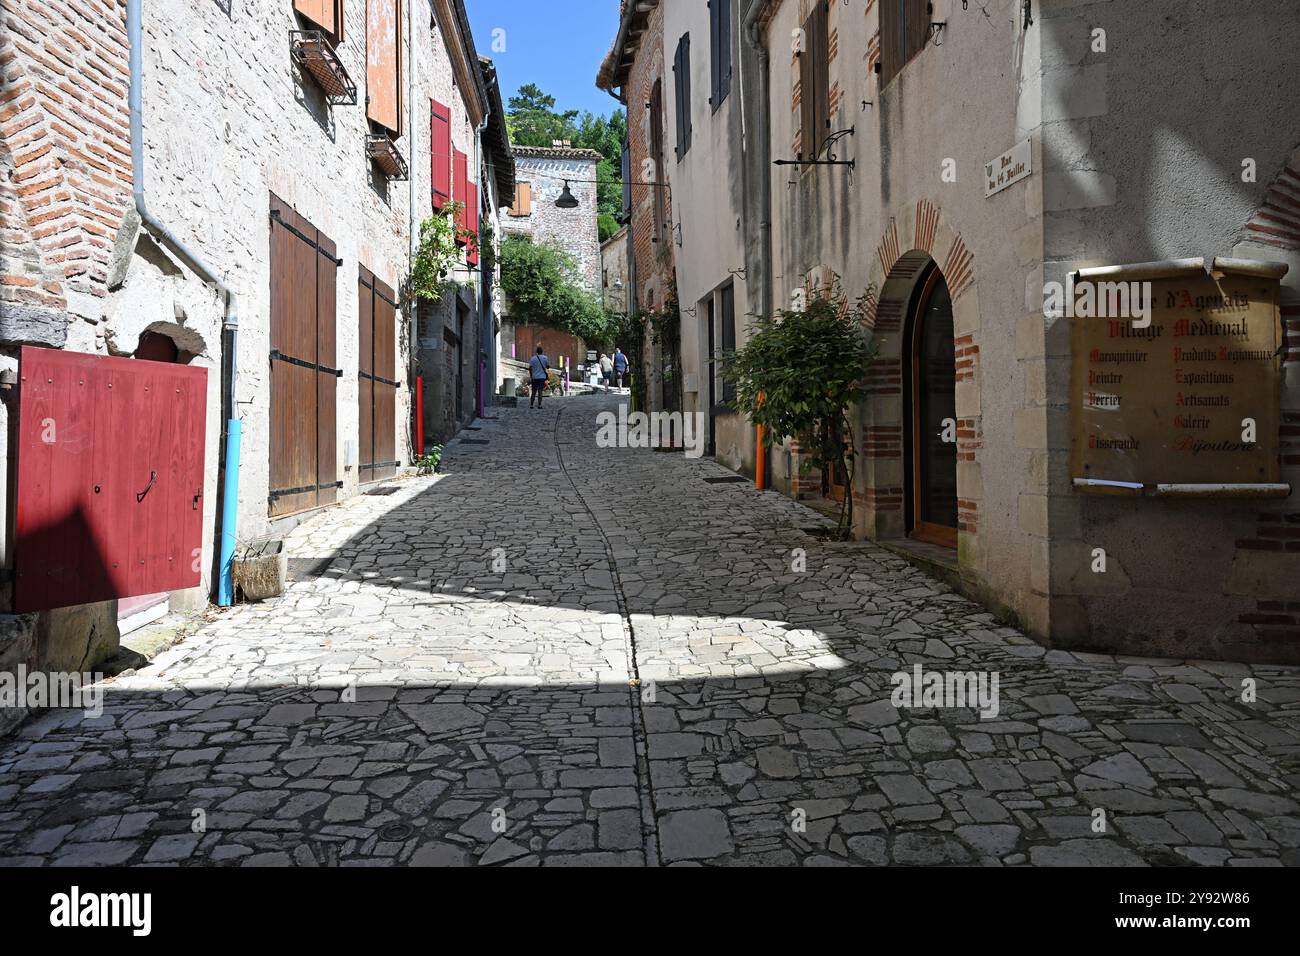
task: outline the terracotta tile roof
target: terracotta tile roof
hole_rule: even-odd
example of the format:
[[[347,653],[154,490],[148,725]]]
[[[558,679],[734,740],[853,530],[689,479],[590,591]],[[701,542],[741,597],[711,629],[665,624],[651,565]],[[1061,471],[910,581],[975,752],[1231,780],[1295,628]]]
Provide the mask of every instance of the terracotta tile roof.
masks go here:
[[[553,147],[537,147],[514,145],[514,153],[517,158],[592,160],[598,162],[604,157],[597,150],[565,146]]]

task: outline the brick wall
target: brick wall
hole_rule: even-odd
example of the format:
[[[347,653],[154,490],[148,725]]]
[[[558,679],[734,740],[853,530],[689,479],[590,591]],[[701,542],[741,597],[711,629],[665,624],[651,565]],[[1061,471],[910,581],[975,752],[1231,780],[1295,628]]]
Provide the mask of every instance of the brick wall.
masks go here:
[[[667,188],[671,197],[670,156],[672,133],[668,126],[667,100],[673,95],[672,75],[664,67],[664,13],[661,4],[650,14],[626,88],[632,177],[632,219],[634,270],[637,286],[637,308],[643,311],[662,308],[674,287],[672,222],[664,227],[661,241],[656,241],[656,203],[658,188]],[[664,131],[663,154],[650,166],[651,116],[648,108],[655,80],[661,81]],[[663,201],[667,219],[671,219],[671,203]],[[637,183],[661,183],[667,186],[635,185]]]
[[[5,0],[0,38],[0,212],[4,255],[0,257],[0,342],[64,345],[69,312],[94,319],[101,316],[114,240],[131,200],[131,160],[127,103],[128,57],[123,0]]]

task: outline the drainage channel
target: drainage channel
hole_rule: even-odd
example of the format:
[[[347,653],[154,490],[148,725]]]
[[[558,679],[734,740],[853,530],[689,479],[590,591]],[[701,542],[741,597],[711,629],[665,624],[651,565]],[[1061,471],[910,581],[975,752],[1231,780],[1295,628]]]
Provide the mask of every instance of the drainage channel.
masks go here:
[[[636,756],[636,770],[642,819],[643,849],[646,866],[658,867],[661,859],[656,810],[648,756],[647,734],[641,696],[641,683],[637,658],[636,634],[610,540],[564,462],[562,446],[574,443],[558,441],[559,426],[565,410],[561,408],[555,419],[557,436],[556,448],[559,467],[601,537],[620,615],[624,626],[625,650],[630,670],[630,676],[628,689]]]

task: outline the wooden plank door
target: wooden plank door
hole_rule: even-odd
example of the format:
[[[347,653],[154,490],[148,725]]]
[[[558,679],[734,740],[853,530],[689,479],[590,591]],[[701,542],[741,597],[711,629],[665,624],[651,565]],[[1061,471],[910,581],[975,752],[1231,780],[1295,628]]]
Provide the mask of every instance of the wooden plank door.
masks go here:
[[[364,267],[359,268],[359,452],[360,482],[370,483],[395,477],[398,465],[396,447],[396,334],[397,306],[394,291]]]
[[[201,569],[207,372],[201,368],[25,347],[20,356],[15,523],[15,610],[23,613],[195,587],[200,583]]]
[[[341,372],[336,366],[336,288],[338,263],[335,244],[274,194],[271,199],[271,399],[269,516],[293,515],[338,501],[337,458],[337,383]]]

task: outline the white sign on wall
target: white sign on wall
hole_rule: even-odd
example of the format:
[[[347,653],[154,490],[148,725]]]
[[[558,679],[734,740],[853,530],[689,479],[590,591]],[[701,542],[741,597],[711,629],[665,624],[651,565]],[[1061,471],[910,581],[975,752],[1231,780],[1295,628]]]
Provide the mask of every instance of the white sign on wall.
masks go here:
[[[1031,149],[1030,140],[1026,139],[1007,152],[986,164],[984,168],[986,184],[986,198],[990,197],[1031,175]]]

